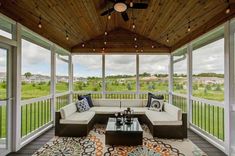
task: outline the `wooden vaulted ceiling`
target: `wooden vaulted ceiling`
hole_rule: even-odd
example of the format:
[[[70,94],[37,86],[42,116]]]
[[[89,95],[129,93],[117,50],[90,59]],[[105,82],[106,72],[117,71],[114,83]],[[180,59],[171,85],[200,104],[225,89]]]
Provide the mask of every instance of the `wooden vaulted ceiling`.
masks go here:
[[[139,43],[138,47],[140,47],[146,51],[155,51],[150,49],[155,49],[157,53],[160,49],[171,50],[181,46],[189,41],[193,39],[233,17],[235,13],[234,0],[226,1],[228,0],[133,0],[133,2],[144,2],[149,4],[149,8],[142,10],[133,10],[132,12],[130,8],[127,12],[130,18],[129,22],[124,22],[119,13],[116,12],[112,14],[111,20],[107,20],[107,16],[100,16],[100,13],[113,5],[109,0],[0,0],[0,12],[13,19],[55,43],[74,52],[78,52],[91,51],[96,46],[102,48],[104,39],[102,36],[106,30],[113,33],[107,33],[115,36],[119,30],[130,36],[133,35],[132,22],[131,17],[134,16],[136,28],[135,32],[138,36],[143,38],[144,42],[148,42],[155,46],[150,48],[151,44],[143,44]],[[118,44],[114,45],[114,41],[110,42],[107,39],[107,47],[110,47],[110,51],[114,46],[124,47],[123,50],[128,51],[135,51],[134,42],[131,50],[130,42],[124,42],[125,35],[122,37],[113,37]],[[38,28],[39,17],[42,17],[42,29]],[[231,9],[230,14],[226,14],[225,11],[229,4]],[[191,32],[186,31],[190,24]],[[69,40],[66,40],[66,31],[69,36]],[[82,43],[88,44],[83,48]],[[168,37],[169,42],[166,41]]]

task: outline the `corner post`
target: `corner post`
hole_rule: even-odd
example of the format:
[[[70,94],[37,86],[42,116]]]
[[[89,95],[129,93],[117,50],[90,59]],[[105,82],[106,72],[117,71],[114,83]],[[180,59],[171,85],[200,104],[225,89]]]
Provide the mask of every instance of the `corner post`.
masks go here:
[[[225,125],[224,129],[225,133],[225,140],[224,138],[225,146],[225,153],[229,155],[233,155],[235,152],[235,123],[234,125],[235,117],[235,100],[234,95],[235,97],[234,86],[235,88],[234,73],[235,75],[234,68],[234,40],[235,24],[232,24],[232,27],[230,21],[225,22],[224,31],[224,39],[225,37],[224,43],[225,47],[224,48],[224,62],[225,70],[224,79],[225,85],[224,83],[225,88],[224,95],[225,100],[224,101],[224,121]]]
[[[54,44],[52,45],[51,46],[51,81],[50,85],[51,83],[51,89],[50,87],[51,93],[51,117],[54,124],[55,126],[55,120],[56,104],[56,96],[55,98],[56,90],[56,48]]]
[[[188,128],[189,126],[189,125],[192,121],[192,102],[191,98],[192,92],[192,65],[193,60],[192,59],[192,45],[190,42],[187,46],[187,118]]]
[[[139,54],[136,54],[136,99],[139,99],[140,89],[139,73]]]
[[[72,103],[73,101],[73,69],[72,58],[72,54],[70,54],[69,57],[69,68],[68,66],[69,70],[68,69],[69,72],[69,103]]]
[[[105,76],[105,54],[102,54],[102,99],[104,99],[106,94],[106,89]]]
[[[169,88],[168,86],[169,94],[168,92],[169,96],[169,104],[173,104],[173,54],[170,54],[169,70],[169,77],[168,84]]]
[[[21,71],[22,53],[21,48],[22,28],[21,24],[17,23],[16,22],[14,38],[15,38],[17,44],[16,47],[13,48],[13,61],[14,63],[12,64],[13,68],[13,96],[12,115],[12,130],[13,128],[12,135],[12,151],[16,152],[17,151],[21,148]]]

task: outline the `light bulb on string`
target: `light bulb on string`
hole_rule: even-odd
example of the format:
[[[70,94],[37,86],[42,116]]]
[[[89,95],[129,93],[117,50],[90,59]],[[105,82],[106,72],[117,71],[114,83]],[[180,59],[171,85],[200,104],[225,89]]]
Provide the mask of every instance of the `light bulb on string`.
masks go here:
[[[130,7],[133,7],[133,1],[131,0],[130,3]]]
[[[230,5],[228,5],[228,7],[226,9],[226,14],[229,14],[231,10]]]
[[[134,29],[136,28],[136,27],[134,23],[132,25],[133,30]]]
[[[108,15],[108,20],[112,19],[111,18],[111,14]]]
[[[84,42],[82,45],[83,49],[85,46]]]
[[[108,34],[106,30],[104,34],[105,34],[106,37]]]
[[[41,30],[42,26],[41,20],[42,20],[40,15],[39,20],[38,26]]]

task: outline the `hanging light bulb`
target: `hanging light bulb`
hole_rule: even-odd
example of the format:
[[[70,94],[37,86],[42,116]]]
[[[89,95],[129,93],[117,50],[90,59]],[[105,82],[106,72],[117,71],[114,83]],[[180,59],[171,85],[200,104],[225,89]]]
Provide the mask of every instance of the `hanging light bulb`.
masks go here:
[[[103,47],[102,50],[103,51],[106,49]]]
[[[66,40],[69,40],[68,32],[66,30]]]
[[[93,52],[97,51],[95,50],[97,49],[93,48]]]
[[[39,20],[38,26],[41,30],[42,26],[41,20],[42,20],[40,15]]]
[[[165,40],[169,43],[168,33],[167,35],[167,40]]]
[[[132,28],[135,29],[135,27],[136,27],[134,23],[133,22]]]
[[[189,24],[187,31],[190,32],[191,30],[191,29]]]
[[[143,49],[141,49],[141,52],[143,52]]]
[[[82,45],[83,49],[85,46],[84,42]]]
[[[133,1],[131,0],[130,3],[130,7],[133,7]]]
[[[137,39],[138,38],[134,37],[134,41],[137,41]]]
[[[228,5],[228,7],[226,9],[226,14],[229,14],[231,10],[230,5]]]
[[[104,45],[108,44],[106,43],[108,42],[104,41]]]
[[[112,19],[111,18],[111,14],[108,15],[108,20]]]
[[[106,37],[108,34],[106,30],[104,34],[105,34]]]
[[[153,50],[154,46],[154,45],[151,46]]]
[[[137,44],[136,46],[135,44],[135,48],[138,48]]]

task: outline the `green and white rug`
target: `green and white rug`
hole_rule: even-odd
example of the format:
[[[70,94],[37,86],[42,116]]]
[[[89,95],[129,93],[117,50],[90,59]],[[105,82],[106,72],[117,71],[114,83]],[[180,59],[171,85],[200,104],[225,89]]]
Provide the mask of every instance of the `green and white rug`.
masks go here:
[[[143,146],[113,146],[105,145],[105,125],[95,125],[93,129],[92,129],[87,137],[74,138],[72,137],[55,137],[36,152],[35,152],[33,156],[93,156],[151,156],[178,156],[176,155],[183,156],[202,156],[207,155],[202,151],[188,139],[182,140],[163,139],[153,138],[147,126],[145,125],[141,125],[144,131],[143,136]]]

